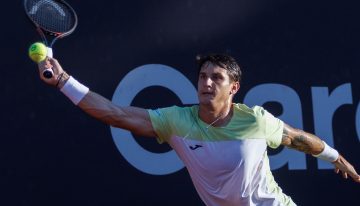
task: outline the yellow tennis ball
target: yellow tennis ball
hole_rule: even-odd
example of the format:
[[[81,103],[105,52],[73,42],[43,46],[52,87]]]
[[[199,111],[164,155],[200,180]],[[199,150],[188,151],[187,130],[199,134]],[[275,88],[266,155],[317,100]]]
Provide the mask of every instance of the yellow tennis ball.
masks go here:
[[[45,60],[47,53],[47,48],[44,44],[40,42],[35,42],[37,43],[33,43],[29,48],[28,54],[30,58],[31,59],[35,62],[38,63],[44,60]]]

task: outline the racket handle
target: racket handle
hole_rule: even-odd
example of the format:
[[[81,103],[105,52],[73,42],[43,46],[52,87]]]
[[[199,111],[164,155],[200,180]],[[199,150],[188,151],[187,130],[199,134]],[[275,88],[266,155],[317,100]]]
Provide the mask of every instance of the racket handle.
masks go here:
[[[48,79],[52,78],[54,74],[52,68],[49,68],[43,71],[43,76]],[[53,57],[53,53],[52,48],[48,47],[47,48],[47,56],[51,58]]]
[[[51,79],[52,78],[54,74],[52,69],[47,69],[43,71],[43,76],[48,79]]]
[[[51,58],[53,58],[53,51],[51,47],[47,47],[47,56]]]

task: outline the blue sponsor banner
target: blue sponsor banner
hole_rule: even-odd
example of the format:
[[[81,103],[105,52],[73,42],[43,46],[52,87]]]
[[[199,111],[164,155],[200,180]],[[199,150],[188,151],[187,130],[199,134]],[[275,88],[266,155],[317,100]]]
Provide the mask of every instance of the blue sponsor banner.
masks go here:
[[[79,26],[72,35],[61,40],[54,46],[54,57],[60,61],[65,70],[91,89],[119,105],[130,105],[153,109],[173,105],[196,104],[197,72],[195,55],[207,53],[227,53],[235,57],[242,67],[244,75],[235,101],[261,105],[275,115],[293,126],[318,135],[345,156],[360,171],[360,45],[359,2],[322,1],[194,1],[125,1],[105,0],[100,3],[69,0],[79,16]],[[38,79],[37,66],[26,57],[29,44],[41,40],[23,12],[22,1],[4,2],[4,8],[0,15],[3,26],[1,34],[2,44],[1,112],[0,181],[0,205],[160,205],[203,205],[192,184],[189,176],[183,165],[168,145],[159,145],[155,139],[139,137],[131,133],[112,128],[88,116],[73,104],[56,89],[48,87]],[[269,151],[271,167],[276,180],[284,191],[299,205],[359,205],[360,186],[349,180],[345,180],[333,172],[331,165],[308,155],[284,148]]]

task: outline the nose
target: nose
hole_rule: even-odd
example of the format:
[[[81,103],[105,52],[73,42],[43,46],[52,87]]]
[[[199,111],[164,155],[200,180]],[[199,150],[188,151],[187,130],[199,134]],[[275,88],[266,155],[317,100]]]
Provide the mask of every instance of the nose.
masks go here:
[[[204,79],[204,85],[208,87],[211,87],[212,83],[212,82],[211,78],[208,77]]]

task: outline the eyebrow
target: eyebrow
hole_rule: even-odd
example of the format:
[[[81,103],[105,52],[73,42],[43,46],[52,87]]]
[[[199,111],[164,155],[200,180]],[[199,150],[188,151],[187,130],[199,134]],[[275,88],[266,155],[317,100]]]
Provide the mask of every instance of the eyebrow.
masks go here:
[[[221,72],[214,72],[210,74],[213,75],[219,75],[223,76],[223,73]],[[206,72],[202,71],[201,72],[200,70],[199,75],[202,74],[208,74]]]
[[[226,77],[222,74],[224,73],[218,72],[214,72],[210,74],[209,77],[212,78],[214,77],[223,79]],[[208,76],[206,72],[200,72],[198,76],[198,78],[205,76]]]

